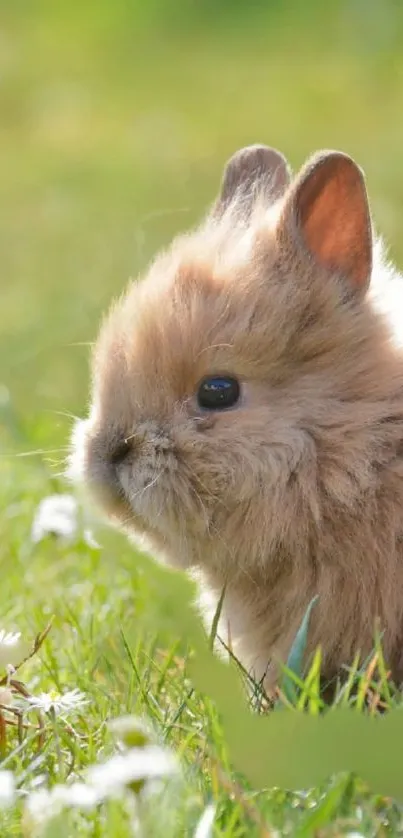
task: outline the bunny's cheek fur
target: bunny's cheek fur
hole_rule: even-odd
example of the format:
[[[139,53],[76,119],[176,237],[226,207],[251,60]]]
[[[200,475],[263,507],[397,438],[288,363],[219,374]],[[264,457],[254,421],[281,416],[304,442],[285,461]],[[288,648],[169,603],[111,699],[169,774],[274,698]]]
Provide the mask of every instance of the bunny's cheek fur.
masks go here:
[[[256,433],[250,440],[249,450],[240,439],[238,447],[235,440],[217,442],[214,438],[204,438],[202,443],[185,445],[174,455],[159,459],[155,454],[139,454],[137,461],[124,463],[120,468],[120,479],[125,496],[133,514],[127,521],[126,530],[138,530],[138,517],[144,524],[144,530],[159,549],[154,537],[156,532],[163,538],[165,556],[173,565],[225,567],[230,571],[244,564],[245,556],[259,564],[265,557],[260,555],[258,542],[255,550],[245,544],[242,533],[254,517],[257,528],[264,518],[272,534],[274,549],[284,527],[284,520],[277,515],[277,505],[284,496],[289,496],[291,504],[295,502],[299,492],[298,472],[315,467],[311,440],[289,430],[269,446]],[[234,532],[238,532],[237,546],[234,546]]]
[[[249,530],[252,517],[258,530],[265,520],[265,530],[270,531],[273,551],[282,535],[284,520],[277,512],[280,502],[298,503],[299,476],[315,469],[316,457],[315,447],[310,435],[287,424],[285,416],[275,416],[273,409],[241,410],[237,416],[223,416],[204,433],[197,432],[195,424],[175,417],[169,430],[164,431],[153,421],[139,426],[141,442],[121,463],[111,466],[110,450],[125,433],[108,430],[102,419],[93,417],[76,425],[72,441],[71,474],[84,483],[111,520],[130,535],[148,535],[154,551],[162,552],[170,564],[182,566],[208,566],[230,571],[252,561],[258,564],[267,559],[259,551],[258,540],[254,550],[245,544],[242,533]],[[234,546],[234,532],[238,534]]]

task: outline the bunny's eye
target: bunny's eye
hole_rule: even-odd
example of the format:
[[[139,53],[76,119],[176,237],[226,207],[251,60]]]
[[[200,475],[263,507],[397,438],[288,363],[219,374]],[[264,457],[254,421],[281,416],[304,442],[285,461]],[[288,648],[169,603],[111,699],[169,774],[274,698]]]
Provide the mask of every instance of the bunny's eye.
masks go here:
[[[210,410],[217,410],[229,408],[236,404],[239,399],[240,393],[240,387],[239,382],[235,378],[223,376],[211,376],[203,379],[199,386],[197,396],[199,407]]]

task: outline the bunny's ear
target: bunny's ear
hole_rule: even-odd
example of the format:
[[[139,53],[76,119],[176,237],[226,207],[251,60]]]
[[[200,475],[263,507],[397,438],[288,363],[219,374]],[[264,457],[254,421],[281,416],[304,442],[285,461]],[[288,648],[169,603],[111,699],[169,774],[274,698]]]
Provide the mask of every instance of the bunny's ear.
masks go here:
[[[287,162],[283,155],[278,151],[263,145],[251,145],[237,151],[226,163],[221,184],[220,194],[214,207],[214,213],[222,214],[232,202],[239,199],[245,210],[250,210],[258,193],[262,191],[271,203],[283,194],[290,181],[290,174]]]
[[[372,238],[371,221],[366,188],[362,171],[351,158],[341,152],[327,151],[313,156],[303,168],[290,190],[285,202],[285,207],[280,226],[293,233],[322,267],[345,278],[354,292],[364,292],[369,284],[372,266]]]

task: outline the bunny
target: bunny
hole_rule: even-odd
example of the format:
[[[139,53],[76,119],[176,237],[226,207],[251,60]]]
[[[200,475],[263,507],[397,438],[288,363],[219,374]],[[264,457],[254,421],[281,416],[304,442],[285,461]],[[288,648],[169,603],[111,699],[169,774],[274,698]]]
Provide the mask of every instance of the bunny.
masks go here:
[[[77,423],[72,434],[70,474],[86,485],[112,522],[169,564],[195,574],[213,609],[225,588],[219,632],[248,670],[271,690],[312,597],[319,596],[308,627],[307,660],[318,645],[322,649],[323,677],[331,680],[360,653],[362,661],[373,649],[375,624],[382,630],[384,654],[396,682],[403,677],[403,350],[399,332],[399,304],[403,302],[401,277],[384,259],[381,244],[374,236],[363,173],[352,159],[339,151],[324,151],[313,155],[294,178],[282,153],[257,144],[237,151],[225,166],[220,194],[198,229],[176,240],[112,307],[102,327],[93,355],[92,401],[88,418]]]

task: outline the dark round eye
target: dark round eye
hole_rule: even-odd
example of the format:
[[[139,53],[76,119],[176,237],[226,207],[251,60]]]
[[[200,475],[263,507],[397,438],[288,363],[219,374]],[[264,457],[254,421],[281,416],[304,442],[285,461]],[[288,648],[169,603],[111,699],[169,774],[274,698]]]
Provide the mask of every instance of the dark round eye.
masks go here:
[[[231,407],[239,401],[240,391],[240,387],[239,383],[235,378],[224,376],[211,376],[203,379],[199,386],[197,395],[198,403],[201,408],[212,410],[218,410]]]

